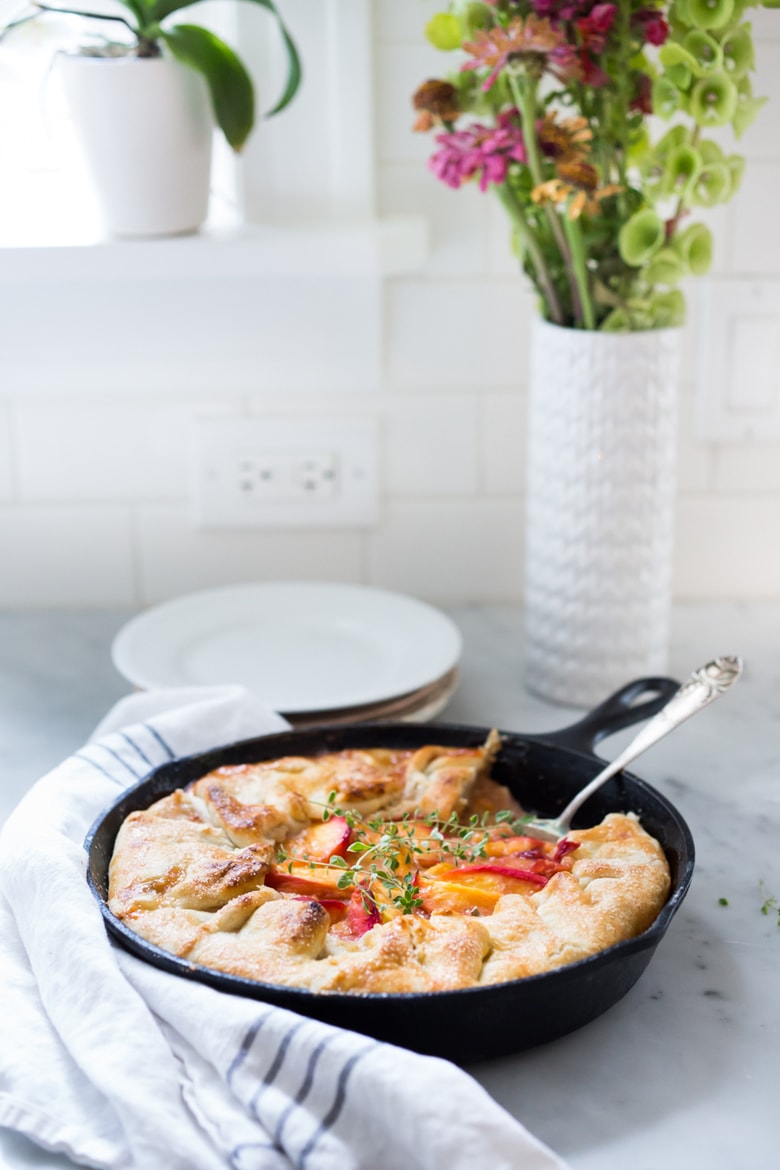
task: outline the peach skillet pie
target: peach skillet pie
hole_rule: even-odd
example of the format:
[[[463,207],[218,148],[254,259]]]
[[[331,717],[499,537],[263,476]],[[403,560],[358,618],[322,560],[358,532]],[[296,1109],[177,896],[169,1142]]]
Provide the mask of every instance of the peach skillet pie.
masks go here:
[[[118,835],[110,868],[109,906],[113,914],[144,939],[192,963],[254,980],[322,992],[409,993],[496,984],[560,967],[641,933],[651,924],[669,895],[670,873],[661,845],[644,831],[636,816],[611,813],[596,827],[573,831],[555,846],[523,834],[522,811],[510,793],[488,775],[501,738],[494,730],[481,748],[426,746],[413,750],[361,749],[222,767],[126,818]]]

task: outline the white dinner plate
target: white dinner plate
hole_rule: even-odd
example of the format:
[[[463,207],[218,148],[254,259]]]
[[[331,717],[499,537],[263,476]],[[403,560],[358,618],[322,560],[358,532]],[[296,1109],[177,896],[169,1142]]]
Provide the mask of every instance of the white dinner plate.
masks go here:
[[[362,586],[325,583],[293,582],[237,585],[191,594],[149,609],[126,624],[113,640],[112,657],[117,670],[134,685],[142,688],[226,684],[244,684],[274,709],[285,713],[325,710],[375,702],[405,694],[434,682],[456,666],[461,652],[461,636],[450,619],[433,607],[408,596]]]

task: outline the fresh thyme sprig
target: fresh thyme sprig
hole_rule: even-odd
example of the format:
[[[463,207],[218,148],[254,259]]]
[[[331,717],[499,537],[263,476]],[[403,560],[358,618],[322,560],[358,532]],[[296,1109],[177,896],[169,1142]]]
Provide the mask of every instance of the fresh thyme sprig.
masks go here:
[[[364,900],[381,910],[369,890],[374,881],[384,888],[392,903],[405,915],[423,907],[415,872],[398,873],[402,867],[412,865],[421,857],[430,857],[432,851],[466,863],[473,863],[486,858],[489,833],[490,813],[474,814],[463,824],[456,811],[444,819],[434,812],[423,817],[408,813],[395,822],[379,817],[364,819],[355,810],[337,806],[337,792],[332,791],[322,809],[322,820],[326,822],[337,816],[343,818],[353,834],[346,851],[354,861],[335,855],[326,862],[315,862],[305,854],[302,858],[291,856],[282,844],[277,851],[277,864],[286,865],[291,874],[295,862],[308,862],[310,868],[321,867],[340,870],[336,885],[339,890],[358,888]],[[521,831],[525,818],[518,818],[508,809],[494,814],[493,823],[506,826],[511,833]],[[431,831],[427,837],[417,837],[416,830],[421,823]]]

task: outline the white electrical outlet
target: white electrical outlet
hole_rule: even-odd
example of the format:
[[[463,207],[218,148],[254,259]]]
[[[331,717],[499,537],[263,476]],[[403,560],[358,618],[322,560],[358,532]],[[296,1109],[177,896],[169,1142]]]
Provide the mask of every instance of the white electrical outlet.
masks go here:
[[[372,420],[328,418],[267,418],[260,416],[220,416],[195,419],[193,435],[193,509],[195,526],[210,528],[248,527],[367,526],[376,522],[378,489],[376,423]]]

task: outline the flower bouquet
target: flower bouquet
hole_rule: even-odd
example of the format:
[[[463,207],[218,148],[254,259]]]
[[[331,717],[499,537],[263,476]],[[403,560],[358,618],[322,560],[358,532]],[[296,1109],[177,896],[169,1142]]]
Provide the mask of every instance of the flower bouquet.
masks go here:
[[[625,332],[677,326],[685,319],[685,299],[678,286],[686,276],[706,273],[712,258],[710,229],[693,218],[696,212],[728,200],[739,188],[745,160],[726,149],[711,132],[730,125],[737,139],[752,122],[765,99],[754,98],[751,85],[754,53],[746,0],[596,0],[456,0],[426,25],[426,37],[439,49],[455,54],[456,66],[445,78],[425,81],[415,93],[416,131],[437,131],[430,166],[439,179],[455,189],[472,180],[496,192],[512,224],[513,247],[540,296],[542,314],[551,323],[580,329]]]

